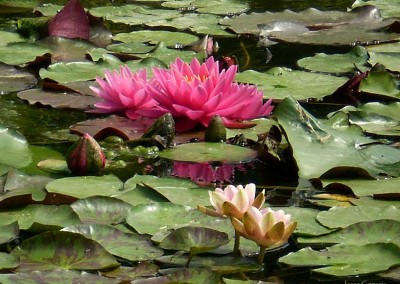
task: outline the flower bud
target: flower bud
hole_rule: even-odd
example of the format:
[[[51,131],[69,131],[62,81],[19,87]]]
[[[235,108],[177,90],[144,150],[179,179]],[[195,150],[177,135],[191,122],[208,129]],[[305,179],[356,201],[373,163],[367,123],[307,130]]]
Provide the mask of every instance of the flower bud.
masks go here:
[[[92,137],[86,132],[82,137],[69,148],[66,154],[66,159],[68,167],[73,174],[80,175],[95,175],[100,173],[104,169],[106,160],[103,152],[100,146],[93,137]]]

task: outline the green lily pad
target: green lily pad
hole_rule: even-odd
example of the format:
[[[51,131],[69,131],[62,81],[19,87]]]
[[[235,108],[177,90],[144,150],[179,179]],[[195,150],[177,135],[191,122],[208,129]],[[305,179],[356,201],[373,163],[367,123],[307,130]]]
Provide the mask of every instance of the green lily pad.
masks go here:
[[[398,237],[400,234],[400,222],[392,220],[377,220],[375,221],[355,223],[339,231],[336,231],[330,234],[318,237],[304,238],[297,238],[300,243],[314,244],[318,243],[331,244],[341,244],[362,246],[367,244],[376,243],[393,243],[400,246],[400,241]]]
[[[102,196],[93,196],[82,199],[76,201],[70,205],[73,210],[77,213],[82,223],[89,224],[108,224],[112,225],[124,222],[128,213],[132,207],[131,205],[121,200],[112,197]]]
[[[27,63],[33,62],[36,58],[36,57],[44,55],[47,53],[51,53],[51,50],[33,43],[18,42],[16,43],[11,43],[4,46],[0,46],[0,61],[7,64],[12,65],[18,65],[23,66]]]
[[[117,177],[113,175],[106,175],[104,176],[90,176],[70,177],[58,179],[50,182],[46,185],[46,190],[51,193],[56,193],[74,197],[81,199],[89,197],[98,195],[103,196],[110,196],[114,194],[119,194],[123,186],[123,182]]]
[[[215,143],[205,142],[203,143],[190,143],[178,145],[165,150],[160,152],[160,156],[168,159],[178,161],[195,162],[200,163],[218,161],[229,163],[233,163],[250,162],[256,157],[257,153],[253,150],[246,148],[238,146],[221,143]],[[197,153],[200,155],[193,155],[193,153]]]
[[[397,86],[397,82],[387,71],[383,70],[384,71],[371,71],[366,78],[362,79],[359,88],[360,91],[388,96],[398,98],[400,98],[400,90]]]
[[[200,255],[195,255],[192,259],[190,263],[190,268],[207,268],[220,273],[221,274],[229,274],[243,272],[255,272],[260,270],[262,266],[255,261],[251,259],[242,257],[224,256],[210,256],[204,257]],[[157,258],[157,261],[167,264],[177,265],[184,266],[187,262],[189,255],[176,254],[174,255],[170,255],[164,256]]]
[[[19,42],[23,42],[26,40],[19,34],[14,32],[2,31],[4,30],[0,31],[0,46],[5,46],[10,43]]]
[[[173,272],[161,277],[154,277],[147,280],[149,281],[153,283],[199,283],[216,284],[220,283],[220,277],[218,272],[207,269],[201,268],[181,268],[173,270]]]
[[[15,269],[19,264],[19,258],[13,255],[7,253],[1,252],[0,253],[0,270],[6,270]],[[0,275],[1,277],[1,273]]]
[[[197,41],[198,37],[190,34],[181,32],[160,31],[144,30],[136,31],[128,33],[119,33],[113,36],[113,40],[124,42],[145,42],[151,44],[156,44],[160,42],[164,42],[168,46],[174,46],[178,43],[184,45],[192,43]]]
[[[246,12],[249,8],[248,4],[235,0],[214,0],[208,1],[204,0],[186,1],[174,1],[168,0],[164,2],[163,1],[162,6],[165,7],[177,9],[185,9],[196,8],[196,12],[201,13],[207,13],[227,16],[229,15],[238,14]]]
[[[293,150],[293,154],[299,169],[299,176],[306,178],[318,177],[329,171],[331,172],[335,169],[349,168],[358,169],[360,173],[374,177],[384,173],[393,176],[398,176],[400,173],[400,150],[384,145],[379,144],[375,145],[373,140],[364,137],[349,131],[341,131],[333,129],[324,125],[300,106],[293,98],[289,97],[281,102],[274,112],[278,122],[284,130],[288,140]]]
[[[340,74],[347,73],[354,73],[361,68],[365,70],[367,69],[366,65],[368,58],[368,54],[365,48],[360,46],[357,46],[347,53],[343,54],[331,54],[319,53],[311,57],[306,57],[301,59],[296,62],[301,67],[307,70],[320,72]]]
[[[369,274],[384,271],[395,265],[399,265],[400,261],[400,251],[399,247],[391,243],[388,244],[382,243],[359,246],[353,245],[336,245],[321,251],[315,251],[310,248],[305,248],[293,253],[291,253],[279,259],[281,263],[298,266],[309,266],[314,267],[327,266],[325,267],[312,269],[312,272],[335,276],[352,276]],[[380,261],[370,261],[374,259]]]
[[[37,84],[37,80],[34,75],[28,72],[19,70],[12,66],[8,66],[4,64],[0,64],[0,85],[1,93],[4,94],[24,90],[32,87]]]
[[[0,125],[0,148],[2,154],[0,158],[0,164],[13,167],[20,168],[26,166],[30,163],[31,159],[31,153],[28,147],[28,143],[26,139],[22,134],[17,131],[7,127]]]
[[[304,100],[312,98],[321,99],[325,96],[332,94],[335,90],[345,83],[348,79],[344,77],[339,77],[328,75],[308,72],[279,67],[274,67],[263,73],[252,70],[247,70],[236,75],[236,79],[238,82],[254,84],[258,86],[258,89],[264,92],[264,98],[283,99],[288,96],[293,96],[299,100]]]
[[[373,196],[377,196],[393,194],[400,194],[400,190],[399,186],[400,178],[394,178],[390,179],[371,180],[355,179],[351,180],[349,179],[331,179],[323,180],[324,187],[334,188],[337,184],[346,186],[350,188],[355,195],[359,197],[372,195]]]
[[[206,188],[198,186],[198,185],[190,180],[170,177],[166,177],[160,178],[154,176],[148,175],[136,175],[127,181],[124,186],[126,188],[134,188],[136,184],[142,184],[149,188],[154,190],[163,196],[172,203],[190,206],[194,208],[198,205],[209,205],[209,199],[208,190],[211,188]]]
[[[334,207],[327,211],[320,212],[317,216],[317,221],[323,225],[329,228],[344,228],[356,223],[361,222],[373,221],[385,219],[391,220],[400,221],[400,208],[393,206],[381,207],[359,206],[352,206],[347,208],[339,207]]]
[[[317,236],[327,234],[333,231],[323,226],[317,222],[316,217],[320,211],[315,209],[309,208],[304,208],[291,206],[289,207],[279,208],[280,209],[284,210],[285,213],[291,215],[292,220],[297,222],[297,226],[294,233],[299,236]],[[276,211],[278,208],[272,208]]]
[[[106,269],[118,266],[119,264],[110,253],[106,251],[103,247],[96,242],[86,238],[81,234],[59,231],[50,231],[39,234],[24,241],[12,251],[11,255],[19,257],[21,262],[18,271],[49,270],[57,268],[83,270],[93,270]]]
[[[138,185],[134,185],[136,186],[132,189],[126,189],[128,187],[126,187],[128,183],[126,183],[125,186],[125,190],[122,192],[112,196],[115,198],[123,201],[134,206],[136,205],[143,204],[147,204],[155,202],[168,202],[168,199],[153,190],[149,190],[149,188],[144,186]],[[130,182],[129,185],[131,184]]]
[[[397,71],[399,70],[400,58],[400,53],[396,52],[374,52],[368,51],[369,56],[369,60],[368,61],[372,66],[379,63],[383,65],[388,69],[392,71]]]
[[[37,167],[37,164],[41,161],[45,159],[64,159],[64,155],[61,153],[50,148],[45,146],[33,145],[29,145],[29,149],[31,153],[31,160],[30,164],[26,166],[19,169],[21,171],[27,174],[32,175],[37,175],[52,176],[52,174],[48,172],[44,171]]]
[[[95,241],[104,247],[107,251],[116,256],[132,261],[138,261],[151,260],[162,255],[163,255],[163,250],[153,245],[152,242],[137,234],[131,233],[125,233],[111,226],[102,224],[90,224],[77,225],[65,228],[61,231],[66,231],[81,234],[87,238]]]
[[[168,236],[163,239],[159,245],[162,248],[172,250],[179,250],[188,252],[192,255],[207,252],[226,244],[229,242],[228,236],[226,233],[211,229],[202,227],[183,227],[175,230],[171,232]]]
[[[4,209],[0,211],[0,219],[2,224],[9,224],[11,220],[13,221],[17,221],[21,230],[28,230],[32,232],[41,232],[51,230],[58,230],[64,227],[79,224],[80,222],[78,215],[73,211],[69,205],[48,205],[32,204],[20,208]]]
[[[17,238],[19,234],[19,227],[18,222],[13,222],[7,225],[1,226],[0,227],[0,244],[8,243],[9,242]]]
[[[0,208],[8,208],[27,205],[37,203],[41,203],[45,201],[47,192],[42,188],[35,187],[31,188],[25,188],[17,189],[8,192],[0,196]]]
[[[59,269],[55,269],[50,271],[28,271],[24,273],[6,274],[0,274],[0,282],[4,284],[28,284],[47,283],[51,284],[60,283],[85,283],[108,284],[116,284],[120,283],[118,280],[112,279],[94,274],[72,270]]]
[[[53,179],[49,177],[36,175],[32,176],[33,175],[28,175],[24,173],[14,169],[13,169],[8,172],[6,181],[4,185],[4,190],[6,193],[11,192],[17,190],[25,190],[30,188],[33,189],[44,189],[45,185]],[[43,196],[43,199],[35,199],[38,201],[42,201],[45,196]]]

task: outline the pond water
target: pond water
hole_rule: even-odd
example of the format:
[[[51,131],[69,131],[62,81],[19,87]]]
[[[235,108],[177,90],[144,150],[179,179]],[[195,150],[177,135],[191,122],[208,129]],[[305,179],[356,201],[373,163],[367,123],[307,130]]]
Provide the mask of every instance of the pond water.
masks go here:
[[[267,189],[267,202],[274,206],[301,206],[323,211],[342,202],[339,196],[332,204],[321,202],[310,203],[309,197],[322,191],[323,185],[320,180],[308,177],[298,178],[298,171],[292,149],[287,148],[286,151],[265,153],[258,149],[264,155],[251,162],[232,165],[218,162],[214,163],[187,164],[154,157],[146,152],[148,159],[139,159],[126,167],[118,168],[117,161],[109,171],[117,176],[124,182],[130,179],[135,174],[153,174],[162,177],[172,175],[192,179],[201,185],[224,186],[229,183],[240,184],[255,183],[258,189]],[[65,109],[56,109],[39,103],[31,105],[17,97],[17,92],[9,92],[0,96],[0,124],[18,130],[31,145],[45,146],[64,155],[77,136],[69,134],[69,126],[90,119],[108,116],[88,113],[81,110]],[[260,46],[256,36],[242,35],[238,37],[215,36],[214,40],[219,42],[218,55],[237,57],[240,72],[252,70],[264,72],[274,67],[286,67],[299,70],[297,63],[299,59],[312,56],[317,53],[342,54],[352,51],[353,46],[347,45],[336,46],[320,44],[310,45],[298,43],[281,43],[269,46]],[[382,278],[376,275],[376,271],[384,271],[388,269],[372,270],[371,276],[359,276],[355,275],[337,278],[311,272],[309,267],[289,267],[278,263],[278,259],[292,251],[305,247],[306,243],[297,244],[292,238],[288,246],[266,253],[264,271],[245,273],[250,279],[267,281],[274,283],[390,283],[390,278]],[[280,12],[286,9],[298,12],[308,8],[315,8],[322,11],[336,10],[345,12],[355,1],[305,1],[293,0],[271,1],[255,0],[248,1],[250,9],[247,13]],[[342,108],[344,104],[307,104],[304,99],[301,105],[315,117],[325,119],[327,114]],[[15,26],[19,19],[32,17],[30,11],[10,14],[0,13],[0,29],[16,33]],[[49,62],[39,63],[32,65],[19,65],[18,69],[27,70],[39,78],[39,68],[48,66]],[[107,24],[113,34],[141,29],[137,27],[133,29],[127,25],[112,23]],[[110,1],[87,1],[80,1],[87,9],[102,4],[110,5]],[[270,131],[272,141],[282,139],[283,132]],[[363,168],[361,171],[354,170],[358,179],[360,173],[371,178],[372,174]],[[193,140],[204,137],[202,132],[188,135]],[[385,177],[394,176],[398,166],[394,167]],[[114,6],[125,5],[125,1],[111,1]],[[107,155],[114,156],[112,146],[105,150]],[[321,248],[330,242],[317,243],[312,247]],[[307,121],[312,129],[310,136],[314,135],[313,120]],[[340,188],[335,194],[343,196],[346,189]],[[302,229],[307,238],[307,226],[311,223],[306,223]],[[40,80],[34,88],[40,88],[44,82]],[[397,138],[390,137],[385,143],[396,141]],[[19,241],[30,236],[31,232],[21,237]],[[157,201],[168,199],[162,194],[162,198],[158,197]],[[119,155],[125,148],[114,151]],[[393,265],[399,265],[400,261],[395,260]],[[396,201],[398,197],[387,197]],[[65,1],[55,1],[60,5]],[[73,197],[74,201],[83,197]],[[352,217],[346,214],[344,219]],[[283,145],[288,142],[283,138]],[[168,26],[166,30],[174,30]],[[282,100],[278,98],[276,105]],[[130,265],[135,261],[127,261]],[[157,8],[157,4],[150,4]],[[288,136],[290,131],[287,125]],[[330,228],[326,233],[332,232]],[[68,198],[66,203],[71,203]],[[132,3],[137,1],[126,1]]]

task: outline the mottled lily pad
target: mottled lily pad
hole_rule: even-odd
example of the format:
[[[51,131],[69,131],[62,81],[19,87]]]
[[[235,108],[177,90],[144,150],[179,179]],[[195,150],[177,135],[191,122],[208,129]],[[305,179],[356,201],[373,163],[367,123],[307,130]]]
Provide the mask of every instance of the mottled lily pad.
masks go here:
[[[124,222],[128,213],[132,207],[131,205],[121,200],[115,198],[104,196],[93,196],[78,200],[70,205],[73,210],[77,213],[82,223],[91,224],[108,224],[112,225]]]
[[[86,225],[78,225],[65,228],[61,231],[66,231],[81,234],[87,238],[95,241],[104,247],[107,251],[116,256],[132,261],[138,261],[151,260],[162,255],[163,255],[163,250],[157,247],[140,235],[133,233],[125,233],[111,226],[100,224],[88,224]]]
[[[159,245],[161,248],[173,250],[180,250],[188,252],[192,255],[207,252],[226,244],[229,242],[228,236],[226,233],[211,229],[202,227],[183,227],[177,229],[173,231],[166,237],[162,241]]]
[[[12,255],[19,257],[21,262],[17,271],[49,270],[57,268],[83,270],[95,270],[111,268],[119,265],[115,258],[100,245],[96,242],[86,238],[81,234],[59,231],[48,231],[30,238],[24,241],[12,251]]]

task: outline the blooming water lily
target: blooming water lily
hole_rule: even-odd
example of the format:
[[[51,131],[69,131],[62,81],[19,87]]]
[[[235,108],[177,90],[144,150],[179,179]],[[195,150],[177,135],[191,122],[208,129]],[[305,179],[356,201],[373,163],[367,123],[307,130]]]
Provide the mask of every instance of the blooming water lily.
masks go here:
[[[105,100],[96,104],[97,111],[102,113],[122,111],[130,118],[134,119],[141,116],[157,117],[166,112],[170,112],[177,121],[177,127],[178,131],[189,129],[199,124],[207,126],[214,115],[220,115],[226,127],[237,125],[237,120],[248,120],[267,115],[272,112],[271,100],[263,103],[263,93],[258,91],[256,86],[238,83],[234,81],[237,70],[237,65],[233,65],[225,70],[220,70],[218,61],[214,61],[214,57],[210,57],[202,64],[195,58],[188,64],[178,58],[171,64],[169,69],[161,68],[153,68],[154,77],[148,81],[146,77],[146,71],[142,70],[132,74],[128,67],[121,67],[120,72],[114,71],[106,71],[104,80],[100,78],[96,79],[101,88],[91,88],[99,96]]]

